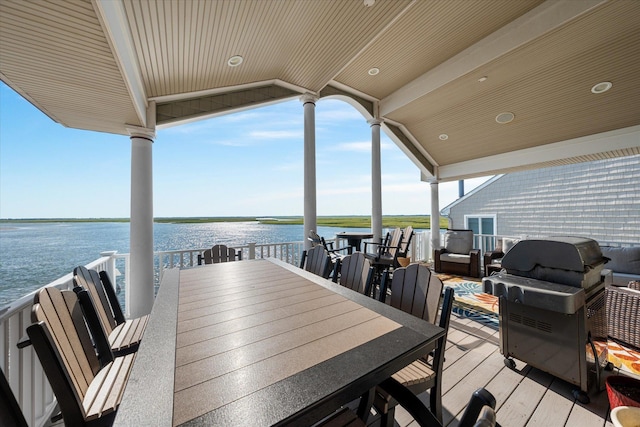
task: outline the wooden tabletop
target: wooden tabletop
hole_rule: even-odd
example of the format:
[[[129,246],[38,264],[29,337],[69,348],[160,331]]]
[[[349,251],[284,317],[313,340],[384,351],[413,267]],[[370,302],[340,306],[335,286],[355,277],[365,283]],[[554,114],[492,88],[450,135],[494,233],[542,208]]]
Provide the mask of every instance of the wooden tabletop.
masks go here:
[[[440,328],[290,265],[272,259],[223,263],[166,273],[114,425],[155,425],[159,426],[204,425],[274,425],[290,422],[308,424],[360,395],[396,371],[422,355],[443,332]]]

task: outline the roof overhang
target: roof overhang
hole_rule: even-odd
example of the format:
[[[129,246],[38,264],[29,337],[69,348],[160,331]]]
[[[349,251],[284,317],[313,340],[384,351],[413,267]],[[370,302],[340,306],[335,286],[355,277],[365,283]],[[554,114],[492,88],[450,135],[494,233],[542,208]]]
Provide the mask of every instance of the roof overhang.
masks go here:
[[[381,118],[384,130],[429,179],[445,181],[640,153],[640,51],[640,2],[628,0],[527,0],[515,1],[417,0],[377,1],[369,7],[363,1],[326,0],[318,3],[301,0],[216,0],[206,1],[95,0],[60,2],[0,2],[0,79],[57,122],[68,127],[126,135],[131,128],[165,127],[292,99],[306,93],[349,100],[367,118]],[[603,80],[614,83],[609,92],[592,94],[591,88]],[[505,124],[495,123],[497,115],[512,112],[515,120]],[[230,67],[228,60],[235,55],[243,56],[242,64]]]

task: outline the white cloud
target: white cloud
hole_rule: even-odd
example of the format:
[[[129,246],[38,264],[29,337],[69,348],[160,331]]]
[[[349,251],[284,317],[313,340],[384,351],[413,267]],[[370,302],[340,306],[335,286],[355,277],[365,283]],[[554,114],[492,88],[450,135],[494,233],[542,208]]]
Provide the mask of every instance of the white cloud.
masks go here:
[[[251,131],[248,136],[252,138],[269,139],[281,139],[300,138],[304,138],[304,131],[302,130],[299,131],[295,130],[262,130],[258,131]]]
[[[329,148],[332,151],[338,151],[359,152],[371,152],[371,141],[364,141],[362,142],[349,142],[339,143]]]
[[[333,108],[326,110],[319,107],[316,111],[316,121],[321,123],[330,122],[332,123],[340,121],[353,120],[360,120],[364,122],[366,120],[362,114],[349,105],[345,104],[346,108]]]

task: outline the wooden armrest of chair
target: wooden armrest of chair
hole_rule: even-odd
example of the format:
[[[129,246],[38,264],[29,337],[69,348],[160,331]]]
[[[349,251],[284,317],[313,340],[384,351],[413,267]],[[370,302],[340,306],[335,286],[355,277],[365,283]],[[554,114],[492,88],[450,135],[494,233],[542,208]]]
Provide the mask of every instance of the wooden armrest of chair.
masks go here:
[[[382,238],[377,242],[367,241],[361,241],[364,246],[364,251],[366,254],[367,250],[367,245],[380,246],[386,245],[389,240],[388,232],[386,237]]]
[[[17,343],[17,348],[22,349],[27,347],[31,345],[32,344],[31,341],[28,336],[22,336]]]

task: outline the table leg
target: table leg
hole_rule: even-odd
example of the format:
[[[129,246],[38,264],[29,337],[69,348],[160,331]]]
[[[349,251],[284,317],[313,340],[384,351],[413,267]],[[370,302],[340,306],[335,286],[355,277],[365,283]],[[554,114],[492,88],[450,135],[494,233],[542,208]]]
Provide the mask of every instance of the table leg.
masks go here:
[[[361,251],[361,239],[355,238],[349,238],[348,241],[349,247],[348,251],[350,255],[352,252],[352,248],[355,248],[357,252],[358,251]]]

